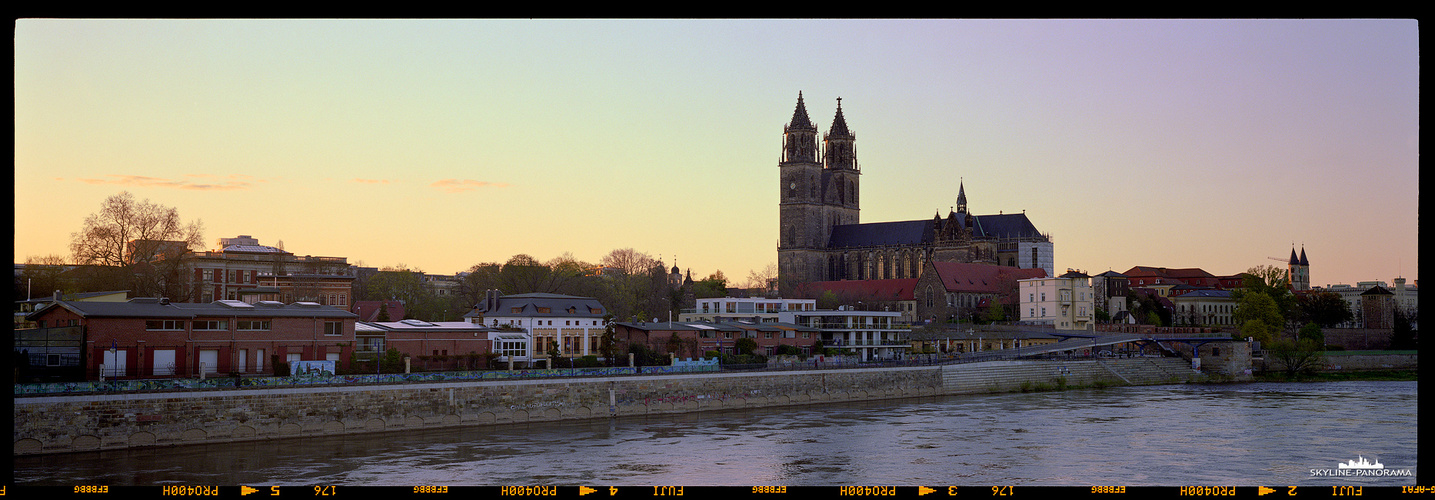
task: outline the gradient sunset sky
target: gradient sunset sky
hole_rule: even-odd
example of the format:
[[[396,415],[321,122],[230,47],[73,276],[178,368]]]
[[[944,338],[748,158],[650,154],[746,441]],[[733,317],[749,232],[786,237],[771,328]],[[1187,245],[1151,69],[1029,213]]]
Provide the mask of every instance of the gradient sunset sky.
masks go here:
[[[1313,286],[1418,276],[1419,23],[1413,20],[105,20],[21,19],[15,23],[15,262],[48,254],[68,255],[70,237],[105,198],[125,190],[204,223],[206,242],[247,234],[300,255],[339,256],[373,268],[400,265],[444,275],[525,253],[545,262],[564,253],[594,263],[613,249],[630,247],[691,270],[697,280],[719,270],[736,282],[776,261],[780,137],[801,91],[811,117],[825,134],[841,97],[843,114],[857,138],[863,222],[929,219],[953,208],[960,179],[975,214],[1023,212],[1055,241],[1055,266],[1097,273],[1136,266],[1199,267],[1220,276],[1267,264],[1283,266],[1293,247],[1309,254]]]

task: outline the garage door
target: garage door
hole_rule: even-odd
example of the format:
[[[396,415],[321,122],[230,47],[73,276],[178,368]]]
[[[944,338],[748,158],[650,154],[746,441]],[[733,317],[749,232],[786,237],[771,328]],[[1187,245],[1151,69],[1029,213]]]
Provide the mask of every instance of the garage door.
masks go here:
[[[153,353],[153,376],[172,376],[175,372],[175,366],[176,350],[155,350]]]
[[[199,358],[202,368],[205,373],[218,373],[218,350],[199,350]]]

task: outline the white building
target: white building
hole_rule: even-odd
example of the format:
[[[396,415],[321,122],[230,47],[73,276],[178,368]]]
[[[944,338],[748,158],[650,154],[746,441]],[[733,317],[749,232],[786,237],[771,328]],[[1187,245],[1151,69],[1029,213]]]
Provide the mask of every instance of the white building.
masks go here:
[[[685,322],[696,321],[721,322],[743,320],[759,323],[770,323],[779,321],[779,313],[794,311],[816,311],[816,299],[750,298],[722,297],[697,299],[695,309],[685,310],[680,315],[679,320]]]
[[[1229,290],[1216,290],[1197,290],[1170,298],[1175,308],[1172,321],[1177,326],[1233,325],[1232,314],[1235,308],[1235,302]]]
[[[1353,286],[1346,284],[1338,284],[1315,288],[1314,290],[1334,293],[1342,297],[1348,304],[1352,313],[1355,317],[1352,321],[1340,326],[1358,328],[1363,327],[1360,315],[1363,310],[1361,294],[1377,286],[1384,288],[1392,293],[1396,307],[1407,313],[1409,318],[1414,322],[1418,316],[1418,279],[1412,287],[1407,285],[1404,277],[1398,277],[1393,280],[1394,286],[1389,286],[1385,281],[1362,281]]]
[[[562,356],[598,355],[601,337],[605,330],[604,317],[608,311],[594,298],[545,293],[503,295],[496,290],[490,290],[483,301],[463,317],[469,322],[502,329],[508,328],[526,330],[531,336],[528,356],[532,359],[546,359],[550,346],[556,344]]]
[[[910,331],[901,320],[902,312],[841,310],[812,310],[808,311],[789,311],[779,313],[779,321],[818,329],[818,337],[826,348],[853,350],[865,361],[899,359],[910,350],[911,345],[908,338]]]
[[[1050,325],[1059,330],[1090,330],[1094,328],[1093,323],[1095,305],[1094,294],[1089,275],[1069,269],[1065,274],[1055,277],[1018,280],[1019,298],[1021,302],[1019,309],[1021,324],[1031,324]]]

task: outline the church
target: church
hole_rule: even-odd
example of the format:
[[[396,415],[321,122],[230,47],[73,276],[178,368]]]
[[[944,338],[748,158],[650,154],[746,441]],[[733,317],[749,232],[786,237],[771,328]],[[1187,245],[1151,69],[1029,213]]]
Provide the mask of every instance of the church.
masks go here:
[[[963,183],[959,182],[955,208],[943,215],[938,211],[932,218],[893,222],[861,223],[859,196],[860,167],[856,157],[855,134],[847,126],[839,97],[836,114],[827,133],[822,135],[822,147],[818,149],[818,127],[810,120],[800,91],[791,122],[784,126],[783,150],[778,164],[780,177],[778,262],[779,284],[784,293],[805,282],[849,280],[903,279],[917,278],[928,262],[982,263],[1022,268],[1041,268],[1053,276],[1053,247],[1050,237],[1038,231],[1025,214],[975,215],[969,212]]]

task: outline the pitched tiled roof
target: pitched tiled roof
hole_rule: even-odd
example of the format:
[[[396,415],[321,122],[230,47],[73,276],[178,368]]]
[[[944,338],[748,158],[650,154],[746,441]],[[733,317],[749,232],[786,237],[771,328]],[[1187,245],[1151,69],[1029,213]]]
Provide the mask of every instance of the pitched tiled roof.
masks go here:
[[[237,301],[218,301],[211,303],[182,303],[164,302],[151,298],[136,298],[126,302],[76,302],[62,301],[54,303],[30,315],[37,316],[55,307],[63,307],[82,317],[91,318],[96,317],[163,318],[228,317],[298,317],[357,318],[355,314],[331,306],[299,302],[290,304],[262,301],[256,304],[248,304]]]
[[[1010,276],[1012,280],[1039,278],[1047,277],[1044,269],[1038,268],[1023,269],[1014,267],[983,264],[948,262],[934,262],[933,265],[945,289],[950,292],[1001,293],[1008,291],[998,288],[1004,276]]]
[[[491,310],[487,309],[487,304],[481,302],[476,308],[465,315],[466,318],[484,314],[495,316],[517,315],[524,316],[584,317],[602,317],[607,311],[597,299],[593,298],[547,293],[528,293],[530,294],[503,295],[498,298],[496,306]],[[545,308],[548,312],[539,312]]]

